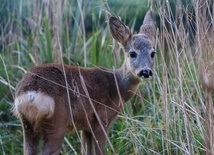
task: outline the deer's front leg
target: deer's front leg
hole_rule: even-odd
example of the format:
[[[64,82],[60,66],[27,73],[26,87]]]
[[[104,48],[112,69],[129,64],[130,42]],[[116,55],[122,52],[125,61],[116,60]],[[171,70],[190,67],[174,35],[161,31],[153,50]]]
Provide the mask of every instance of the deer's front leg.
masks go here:
[[[105,144],[107,137],[106,138],[107,133],[105,132],[108,130],[102,131],[104,130],[100,127],[101,128],[96,128],[94,131],[94,136],[92,144],[93,144],[93,153],[97,155],[105,155]]]
[[[82,142],[82,155],[105,155],[105,145],[106,137],[104,133],[105,131],[106,133],[106,130],[104,131],[103,132],[101,127],[96,127],[98,128],[93,128],[92,131],[88,132],[89,131],[83,131],[81,132]]]
[[[93,137],[91,133],[92,132],[85,131],[81,131],[81,135],[82,143],[81,142],[82,155],[93,155]]]

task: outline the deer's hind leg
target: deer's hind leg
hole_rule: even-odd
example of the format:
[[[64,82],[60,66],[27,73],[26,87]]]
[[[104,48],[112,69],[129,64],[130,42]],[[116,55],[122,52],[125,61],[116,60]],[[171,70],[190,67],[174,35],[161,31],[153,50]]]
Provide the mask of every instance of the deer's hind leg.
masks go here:
[[[65,133],[66,135],[65,127],[58,127],[57,125],[57,128],[54,128],[50,130],[51,129],[47,129],[43,130],[43,139],[44,143],[43,146],[43,150],[42,155],[46,155],[49,154],[54,155],[58,155],[60,152],[61,146],[64,139]]]
[[[39,132],[34,129],[34,125],[28,121],[24,118],[20,119],[22,120],[22,124],[24,139],[24,154],[27,155],[36,155],[37,153],[39,140],[40,138],[40,132]]]
[[[61,107],[64,112],[62,113],[59,111],[55,111],[54,115],[51,118],[43,120],[43,122],[41,128],[42,128],[43,144],[42,155],[56,155],[60,154],[61,145],[62,145],[64,138],[66,134],[66,128],[68,123],[68,119],[66,111],[63,107]]]

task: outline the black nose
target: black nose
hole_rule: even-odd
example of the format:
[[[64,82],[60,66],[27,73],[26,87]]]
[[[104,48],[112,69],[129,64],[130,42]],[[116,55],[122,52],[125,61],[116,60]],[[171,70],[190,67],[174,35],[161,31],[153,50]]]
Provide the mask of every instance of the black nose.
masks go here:
[[[150,78],[148,77],[153,75],[153,74],[151,70],[141,70],[138,74],[139,77]]]

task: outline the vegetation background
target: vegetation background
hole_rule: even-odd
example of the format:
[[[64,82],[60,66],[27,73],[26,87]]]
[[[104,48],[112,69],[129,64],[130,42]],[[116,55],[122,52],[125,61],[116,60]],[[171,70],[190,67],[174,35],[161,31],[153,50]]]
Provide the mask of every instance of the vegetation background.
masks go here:
[[[120,46],[112,39],[107,26],[107,16],[110,14],[119,16],[130,27],[133,32],[138,32],[144,16],[150,5],[154,10],[154,16],[158,27],[156,41],[156,47],[157,55],[155,65],[155,74],[153,79],[147,83],[142,83],[135,96],[126,104],[125,111],[120,113],[118,118],[109,130],[109,138],[114,148],[113,152],[108,143],[106,148],[109,155],[115,151],[119,154],[161,154],[178,155],[187,154],[191,155],[214,154],[214,125],[213,102],[214,96],[212,91],[214,87],[214,53],[213,49],[214,43],[213,33],[214,15],[214,5],[212,0],[162,0],[158,1],[136,0],[30,0],[0,0],[0,155],[16,155],[23,154],[23,142],[21,124],[11,113],[16,85],[29,68],[35,65],[54,62],[90,67],[97,66],[103,66],[108,68],[119,67],[124,59]],[[80,143],[76,132],[66,136],[62,147],[61,154],[80,154]]]

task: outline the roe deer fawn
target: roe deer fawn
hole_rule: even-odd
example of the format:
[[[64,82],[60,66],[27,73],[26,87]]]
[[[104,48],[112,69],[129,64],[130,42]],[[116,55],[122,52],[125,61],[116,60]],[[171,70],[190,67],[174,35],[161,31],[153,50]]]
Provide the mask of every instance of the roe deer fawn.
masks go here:
[[[111,70],[99,67],[89,68],[84,68],[76,66],[71,66],[59,64],[49,64],[33,67],[23,78],[16,87],[15,103],[13,109],[15,115],[21,120],[24,137],[24,155],[32,155],[38,153],[38,143],[41,136],[43,140],[42,155],[53,154],[59,154],[64,137],[67,132],[78,131],[82,131],[81,136],[82,154],[91,155],[105,155],[105,142],[107,139],[107,131],[110,125],[117,115],[123,109],[123,104],[131,98],[138,87],[141,79],[150,79],[153,74],[152,68],[154,61],[155,52],[153,48],[155,37],[155,28],[151,11],[148,11],[138,34],[134,35],[130,32],[129,28],[115,17],[109,17],[109,25],[112,36],[117,41],[122,44],[124,50],[125,58],[124,62],[121,68]]]

